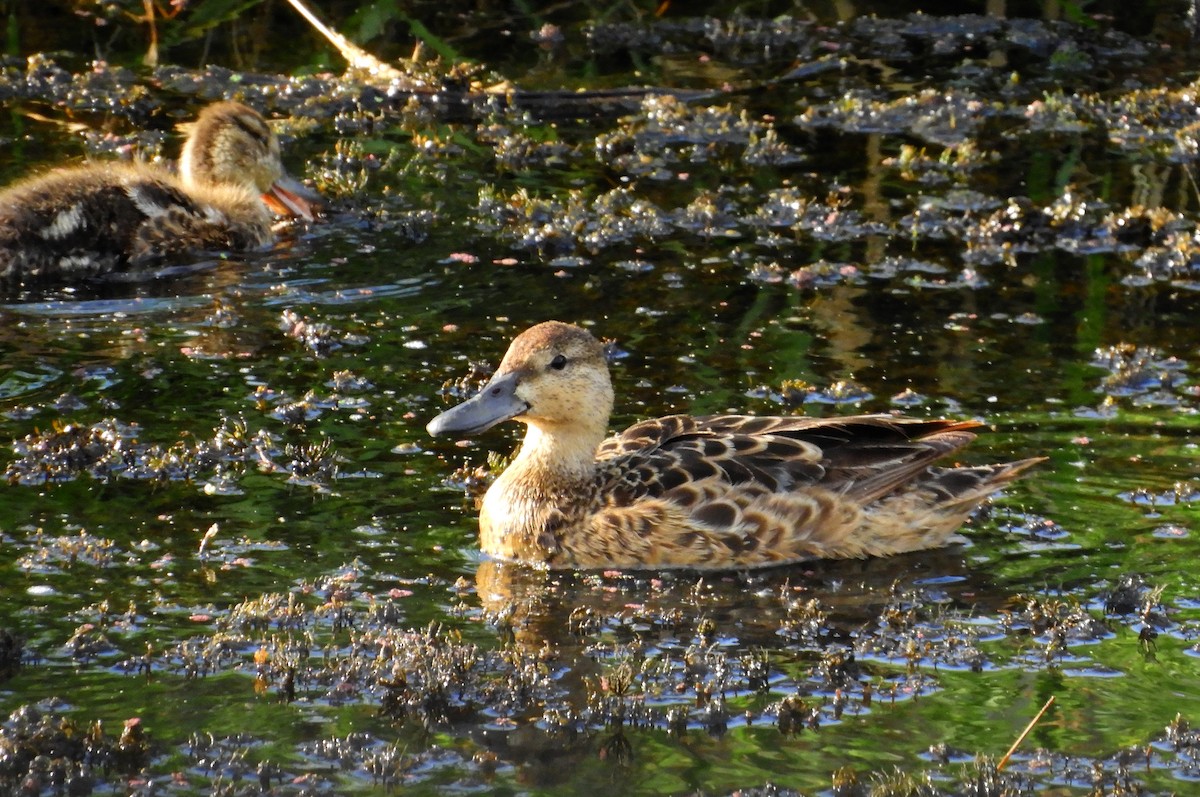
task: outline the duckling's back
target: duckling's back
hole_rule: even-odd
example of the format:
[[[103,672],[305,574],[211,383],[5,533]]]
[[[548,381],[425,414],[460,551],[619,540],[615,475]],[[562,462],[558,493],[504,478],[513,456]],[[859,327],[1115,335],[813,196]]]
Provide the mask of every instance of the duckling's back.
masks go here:
[[[189,195],[170,173],[152,166],[113,163],[57,170],[46,175],[24,181],[0,193],[0,279],[8,281],[71,280],[175,258],[187,252],[214,250],[248,250],[270,241],[270,217],[265,207],[250,192],[236,190],[207,199]]]

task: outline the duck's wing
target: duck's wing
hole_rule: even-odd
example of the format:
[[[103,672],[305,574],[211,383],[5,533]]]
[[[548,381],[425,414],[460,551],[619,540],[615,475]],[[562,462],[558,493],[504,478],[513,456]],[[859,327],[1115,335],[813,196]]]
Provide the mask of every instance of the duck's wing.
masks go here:
[[[121,183],[127,170],[117,166],[109,167],[94,166],[60,170],[26,182],[0,194],[0,249],[10,272],[5,276],[17,276],[44,271],[91,273],[104,270],[128,258],[134,231],[145,219],[145,214]]]
[[[974,467],[935,468],[931,463],[971,442],[979,423],[872,416],[829,419],[729,416],[694,418],[676,416],[638,424],[600,446],[595,495],[587,534],[569,542],[571,564],[709,568],[754,567],[813,558],[849,558],[901,553],[945,545],[978,503],[1041,459]]]
[[[596,457],[603,461],[604,488],[618,505],[645,497],[660,497],[670,492],[718,479],[752,492],[782,493],[814,485],[863,505],[896,490],[925,472],[932,462],[970,443],[978,422],[898,418],[884,414],[832,419],[725,415],[704,417],[672,416],[639,423],[603,443]]]
[[[122,267],[147,265],[195,251],[254,248],[269,238],[269,221],[265,209],[246,202],[247,213],[253,213],[247,223],[235,223],[226,208],[237,208],[232,202],[217,205],[191,197],[170,175],[153,167],[113,163],[58,170],[0,193],[0,277],[91,275]]]

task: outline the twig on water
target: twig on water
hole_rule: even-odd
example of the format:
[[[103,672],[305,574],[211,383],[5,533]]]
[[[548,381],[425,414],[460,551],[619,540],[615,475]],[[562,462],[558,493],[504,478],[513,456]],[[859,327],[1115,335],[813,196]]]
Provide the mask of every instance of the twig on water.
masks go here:
[[[289,4],[339,51],[343,58],[350,64],[351,68],[365,71],[375,76],[388,80],[405,77],[402,72],[384,63],[352,43],[339,33],[324,24],[301,0],[288,0]]]
[[[1054,702],[1056,697],[1051,696],[1046,702],[1038,713],[1033,717],[996,766],[998,772],[1003,769],[1013,754],[1038,722]]]

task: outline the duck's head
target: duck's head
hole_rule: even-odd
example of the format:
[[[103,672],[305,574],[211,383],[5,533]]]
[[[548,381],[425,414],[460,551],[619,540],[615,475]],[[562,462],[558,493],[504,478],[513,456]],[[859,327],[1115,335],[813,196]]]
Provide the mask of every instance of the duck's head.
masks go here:
[[[603,347],[591,333],[579,327],[550,320],[530,328],[514,339],[495,374],[476,396],[434,418],[426,427],[430,434],[476,434],[506,420],[515,419],[548,434],[559,436],[576,435],[595,439],[596,444],[603,437],[613,405],[613,393]]]
[[[262,195],[263,201],[278,214],[313,219],[313,206],[320,203],[319,196],[286,174],[282,164],[278,140],[262,116],[253,109],[236,102],[219,102],[206,107],[192,126],[180,158],[180,174],[186,185],[193,189],[214,185],[229,185],[242,186]]]

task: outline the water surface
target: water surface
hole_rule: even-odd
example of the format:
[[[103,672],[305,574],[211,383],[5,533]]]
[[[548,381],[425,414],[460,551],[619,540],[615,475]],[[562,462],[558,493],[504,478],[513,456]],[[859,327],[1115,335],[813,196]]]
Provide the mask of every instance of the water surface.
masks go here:
[[[56,84],[10,61],[4,136],[21,142],[0,163],[7,177],[84,150],[85,142],[23,115],[87,111],[143,145],[179,146],[169,123],[221,93],[312,124],[289,127],[289,165],[335,199],[327,221],[283,232],[275,250],[142,279],[12,290],[1,307],[0,438],[13,441],[0,500],[0,626],[24,638],[24,666],[0,686],[0,708],[11,713],[4,744],[69,717],[81,729],[102,721],[110,749],[134,716],[148,739],[84,771],[116,791],[218,792],[355,793],[401,785],[419,792],[714,794],[771,783],[808,793],[931,782],[951,794],[989,776],[1020,792],[1076,793],[1137,783],[1148,793],[1182,792],[1195,773],[1195,739],[1174,718],[1198,716],[1195,482],[1196,232],[1194,55],[1123,18],[1076,21],[945,17],[778,19],[765,14],[728,22],[672,17],[564,28],[567,44],[528,63],[492,58],[486,34],[456,45],[529,88],[658,84],[705,95],[633,97],[624,110],[560,119],[497,109],[455,121],[350,83],[313,101],[317,77],[280,85],[184,71],[96,76],[67,56]],[[501,428],[465,443],[427,438],[423,425],[456,397],[473,364],[496,364],[512,335],[547,317],[585,324],[616,343],[614,428],[669,412],[848,413],[887,411],[984,419],[992,429],[960,457],[971,464],[1045,454],[1051,460],[980,513],[958,547],[886,560],[812,563],[752,573],[547,573],[482,559],[465,480],[516,445],[517,428]],[[1000,756],[1050,695],[1057,701],[1001,776],[972,758]],[[153,102],[125,103],[76,90],[90,82],[144,86]],[[28,744],[0,765],[0,782],[11,787],[29,766]],[[36,447],[65,443],[57,459]]]

